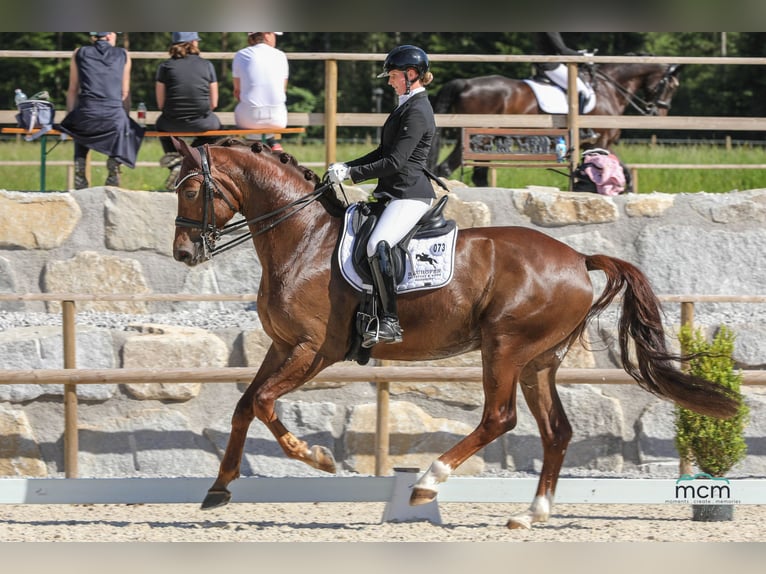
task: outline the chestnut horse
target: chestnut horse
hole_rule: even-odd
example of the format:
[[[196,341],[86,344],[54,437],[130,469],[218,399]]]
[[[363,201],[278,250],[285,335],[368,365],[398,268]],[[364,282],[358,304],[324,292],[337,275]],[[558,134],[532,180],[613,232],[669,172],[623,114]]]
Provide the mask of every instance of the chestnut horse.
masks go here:
[[[381,344],[372,348],[373,359],[416,361],[439,359],[479,349],[482,355],[484,406],[477,428],[433,462],[411,490],[411,505],[434,500],[440,484],[464,461],[516,425],[516,390],[520,388],[535,418],[542,437],[544,456],[538,487],[529,511],[509,519],[509,527],[530,527],[533,522],[548,520],[559,474],[572,431],[556,390],[556,372],[570,346],[619,293],[624,292],[619,330],[622,366],[645,389],[693,410],[717,417],[730,417],[738,406],[738,396],[718,385],[683,372],[675,366],[679,358],[667,350],[658,301],[642,272],[630,263],[605,255],[585,255],[538,231],[520,226],[460,229],[456,243],[456,266],[452,281],[441,289],[400,294],[399,312],[405,340],[399,344]],[[227,486],[238,477],[248,428],[255,417],[267,426],[287,456],[324,471],[335,472],[333,453],[321,446],[311,446],[293,435],[275,415],[275,400],[313,378],[325,368],[347,358],[360,295],[344,280],[334,253],[342,228],[343,206],[329,184],[321,185],[314,172],[301,168],[289,154],[272,152],[267,146],[227,140],[194,149],[175,139],[183,160],[177,188],[178,207],[173,252],[176,260],[194,267],[228,246],[216,244],[233,228],[248,230],[263,269],[257,304],[263,328],[273,341],[254,379],[235,406],[230,434],[217,477],[202,503],[203,509],[224,505],[232,498]],[[606,288],[595,301],[589,271],[602,271],[606,276]],[[635,361],[628,351],[629,339],[635,343]],[[238,212],[245,219],[227,224]]]
[[[596,95],[596,107],[588,115],[622,115],[629,106],[643,115],[667,115],[673,95],[680,85],[678,78],[680,66],[649,63],[609,64],[592,65],[589,81]],[[525,81],[496,75],[464,79],[449,80],[433,99],[434,112],[438,114],[541,114],[535,94]],[[437,165],[439,149],[439,129],[432,144],[429,166],[438,176],[447,177],[462,164],[461,146],[459,142],[446,159]],[[596,147],[607,148],[618,140],[621,129],[594,130],[598,135],[596,142],[584,142],[582,147]],[[487,186],[487,168],[475,166],[472,178],[474,185]]]

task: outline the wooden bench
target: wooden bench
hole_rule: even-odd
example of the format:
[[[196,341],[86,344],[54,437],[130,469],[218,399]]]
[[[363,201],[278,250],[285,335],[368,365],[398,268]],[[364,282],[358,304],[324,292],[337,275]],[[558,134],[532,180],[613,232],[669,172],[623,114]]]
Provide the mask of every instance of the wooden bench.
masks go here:
[[[203,132],[162,132],[154,130],[146,130],[143,137],[167,137],[171,136],[182,137],[207,137],[246,136],[270,134],[300,134],[305,133],[305,127],[285,127],[287,128],[251,129],[244,129],[236,128],[216,130],[211,130]],[[40,143],[40,158],[39,162],[40,172],[40,191],[46,191],[46,169],[48,165],[63,165],[63,162],[48,162],[47,156],[61,140],[62,132],[52,129],[37,138]],[[0,133],[10,135],[24,136],[37,134],[40,130],[36,129],[31,132],[24,128],[16,127],[2,127]],[[11,163],[6,161],[5,165],[34,165],[38,162],[19,162]],[[47,143],[49,137],[57,137],[56,143],[49,149]],[[137,162],[137,167],[154,164],[147,162]],[[73,187],[73,176],[68,176],[69,187]],[[65,162],[70,164],[73,162]]]
[[[496,175],[495,168],[555,168],[562,169],[569,173],[570,167],[568,163],[558,161],[555,147],[559,138],[563,138],[569,150],[569,135],[567,129],[551,129],[535,128],[525,129],[503,128],[463,128],[462,145],[462,166],[489,167],[490,175],[489,181],[491,186],[496,186]]]

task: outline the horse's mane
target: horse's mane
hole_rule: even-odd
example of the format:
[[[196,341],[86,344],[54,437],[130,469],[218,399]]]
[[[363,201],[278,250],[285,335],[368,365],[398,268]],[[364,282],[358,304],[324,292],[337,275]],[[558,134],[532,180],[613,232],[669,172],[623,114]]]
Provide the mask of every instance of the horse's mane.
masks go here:
[[[227,137],[216,142],[215,144],[224,147],[246,147],[250,148],[251,152],[258,154],[265,153],[267,157],[279,162],[284,165],[289,169],[295,170],[298,175],[307,181],[313,183],[315,189],[321,185],[321,180],[314,171],[304,166],[300,165],[295,157],[285,152],[276,152],[269,146],[260,142],[250,143],[237,138]],[[319,199],[320,204],[334,217],[341,217],[345,212],[347,207],[337,196],[334,192],[332,186],[328,186],[326,190]]]

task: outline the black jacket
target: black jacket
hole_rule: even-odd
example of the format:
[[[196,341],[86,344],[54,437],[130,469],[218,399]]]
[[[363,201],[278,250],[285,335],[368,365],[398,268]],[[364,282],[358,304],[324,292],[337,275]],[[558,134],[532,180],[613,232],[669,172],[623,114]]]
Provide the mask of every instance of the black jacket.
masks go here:
[[[535,34],[535,42],[538,53],[542,55],[554,55],[558,54],[565,55],[578,55],[577,51],[568,47],[559,32],[550,32],[542,33]],[[543,70],[551,70],[557,67],[560,63],[552,62],[539,62],[535,64],[538,69]]]
[[[434,198],[435,194],[431,183],[424,171],[435,130],[434,113],[425,91],[416,94],[394,110],[388,117],[382,128],[380,145],[370,153],[346,163],[350,167],[349,176],[354,183],[378,177],[378,184],[375,190],[375,195],[388,194],[398,199]]]

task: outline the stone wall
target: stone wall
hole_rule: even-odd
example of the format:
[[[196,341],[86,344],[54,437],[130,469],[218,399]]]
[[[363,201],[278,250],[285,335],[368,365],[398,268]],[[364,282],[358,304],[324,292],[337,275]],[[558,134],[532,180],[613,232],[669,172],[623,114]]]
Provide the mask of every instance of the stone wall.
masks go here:
[[[517,225],[536,227],[586,253],[603,252],[635,263],[648,275],[657,293],[743,295],[765,294],[766,190],[712,194],[654,194],[607,197],[539,188],[518,190],[464,187],[454,181],[447,216],[458,219],[460,226]],[[196,268],[188,268],[171,258],[175,195],[100,187],[68,193],[23,193],[0,191],[0,293],[78,292],[87,293],[257,293],[261,264],[246,244]],[[79,386],[80,476],[213,476],[228,437],[231,414],[242,391],[236,384],[136,384]],[[78,312],[131,314],[127,325],[118,329],[100,326],[97,320],[77,329],[78,368],[258,366],[268,345],[252,305],[246,302],[108,302],[78,303]],[[631,385],[563,385],[559,393],[576,432],[565,461],[565,471],[646,472],[648,476],[672,476],[676,471],[672,406]],[[332,449],[343,472],[373,473],[375,386],[362,381],[348,384],[309,384],[278,401],[280,419],[299,436]],[[391,422],[391,465],[424,467],[473,428],[481,416],[482,393],[478,384],[416,384],[392,383]],[[48,385],[0,385],[0,476],[63,476],[63,389]],[[766,368],[766,310],[762,304],[704,303],[697,305],[695,323],[712,332],[719,324],[728,324],[737,334],[735,357],[740,368]],[[31,324],[0,330],[0,369],[44,369],[64,366],[61,327]],[[534,421],[521,401],[518,427],[463,464],[462,473],[499,470],[536,471],[540,467],[541,447]],[[311,474],[319,472],[286,459],[262,424],[254,422],[249,435],[241,474]],[[588,331],[589,345],[572,349],[564,365],[570,367],[615,367],[615,313],[609,309]],[[746,433],[750,453],[738,473],[762,475],[766,472],[766,388],[752,387],[745,392],[753,414]],[[234,311],[241,320],[235,327],[205,329],[174,319],[181,309],[207,316]],[[0,314],[61,313],[57,302],[0,301]],[[679,323],[678,303],[666,304],[668,335],[673,338]],[[480,358],[474,353],[436,364],[477,365]],[[351,189],[352,198],[364,197],[364,189]]]

